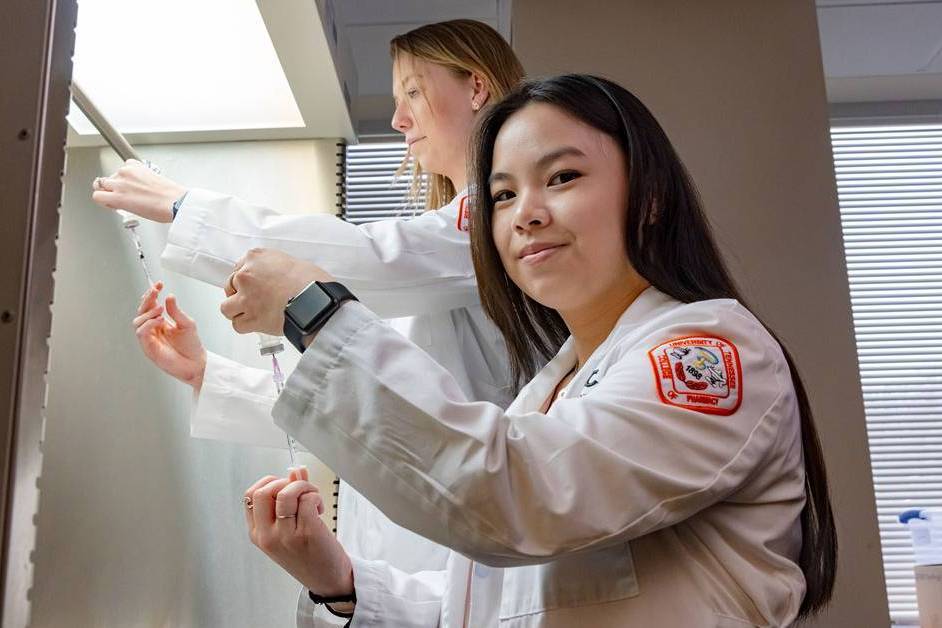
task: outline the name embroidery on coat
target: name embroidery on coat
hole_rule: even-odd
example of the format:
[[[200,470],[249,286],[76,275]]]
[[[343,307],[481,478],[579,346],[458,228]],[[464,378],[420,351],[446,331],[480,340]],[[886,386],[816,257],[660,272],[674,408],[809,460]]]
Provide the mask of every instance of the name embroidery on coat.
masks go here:
[[[659,396],[663,403],[708,414],[728,416],[736,412],[742,400],[742,369],[738,352],[734,344],[723,338],[712,336],[689,336],[669,340],[648,352],[653,368]]]

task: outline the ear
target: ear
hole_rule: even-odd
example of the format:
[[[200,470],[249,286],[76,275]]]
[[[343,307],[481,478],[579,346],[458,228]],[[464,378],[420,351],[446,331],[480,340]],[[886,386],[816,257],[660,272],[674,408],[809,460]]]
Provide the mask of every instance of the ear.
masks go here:
[[[481,109],[488,101],[490,97],[490,89],[487,80],[481,75],[472,72],[470,76],[472,90],[471,107],[476,111]]]

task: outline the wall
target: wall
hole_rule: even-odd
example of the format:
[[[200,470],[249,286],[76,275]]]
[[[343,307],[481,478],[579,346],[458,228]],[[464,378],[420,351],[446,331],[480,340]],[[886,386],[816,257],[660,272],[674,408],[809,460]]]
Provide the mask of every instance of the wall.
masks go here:
[[[797,360],[811,396],[829,468],[841,542],[841,563],[836,595],[829,613],[814,625],[851,628],[889,625],[847,282],[828,134],[827,106],[813,0],[725,0],[710,2],[675,0],[587,0],[575,3],[558,0],[513,0],[513,44],[529,74],[549,74],[567,71],[591,72],[612,78],[635,92],[660,119],[699,186],[721,246],[755,310],[779,332]]]
[[[118,217],[90,203],[92,178],[112,172],[120,163],[109,149],[85,148],[69,150],[61,216],[53,318],[43,473],[41,480],[32,623],[34,627],[223,626],[294,626],[295,602],[301,586],[248,542],[240,498],[245,488],[264,474],[284,472],[288,452],[189,438],[190,389],[153,368],[140,352],[130,324],[146,282]],[[142,147],[142,155],[160,165],[164,173],[187,186],[215,189],[288,212],[335,211],[335,143],[324,141],[260,142]],[[206,348],[264,368],[252,336],[236,336],[218,310],[223,291],[160,269],[158,258],[165,239],[166,225],[144,224],[141,229],[150,266],[197,321]],[[304,456],[326,494],[333,477],[310,456]],[[289,369],[296,361],[290,348],[280,358]]]

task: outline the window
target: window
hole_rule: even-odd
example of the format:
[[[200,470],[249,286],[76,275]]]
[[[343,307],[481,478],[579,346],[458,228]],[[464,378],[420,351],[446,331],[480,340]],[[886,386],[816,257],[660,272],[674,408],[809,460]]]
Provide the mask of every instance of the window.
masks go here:
[[[401,142],[363,143],[346,147],[345,170],[345,191],[346,199],[344,215],[346,220],[358,224],[388,218],[408,218],[424,210],[424,202],[421,198],[417,207],[408,202],[407,197],[411,184],[411,174],[407,172],[399,176],[395,175],[406,155],[407,145]]]
[[[891,617],[894,622],[911,622],[918,619],[909,532],[896,519],[901,511],[915,507],[942,508],[942,125],[834,126],[831,132],[852,307]]]

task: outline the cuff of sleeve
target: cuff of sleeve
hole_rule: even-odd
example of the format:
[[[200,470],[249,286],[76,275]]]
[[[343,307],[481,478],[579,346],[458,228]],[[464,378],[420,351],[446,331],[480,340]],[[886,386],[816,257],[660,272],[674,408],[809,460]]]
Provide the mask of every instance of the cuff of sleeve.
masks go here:
[[[283,432],[276,428],[271,419],[271,411],[275,394],[274,386],[268,374],[258,369],[253,369],[208,351],[202,388],[195,398],[191,418],[191,437],[226,441],[253,445],[284,448],[286,444]]]
[[[296,437],[302,430],[302,423],[312,417],[319,418],[318,414],[308,411],[316,408],[325,392],[327,376],[339,361],[344,350],[348,349],[354,336],[368,326],[382,322],[374,313],[359,302],[347,301],[318,332],[314,342],[307,348],[293,373],[288,379],[284,390],[274,407],[272,413],[276,425]]]
[[[188,276],[194,276],[199,279],[221,287],[231,272],[236,260],[223,259],[211,255],[201,243],[206,241],[207,218],[211,211],[223,209],[217,206],[225,197],[207,190],[190,189],[178,208],[178,213],[170,225],[167,237],[167,243],[161,257],[161,263],[164,268]]]
[[[350,555],[354,577],[354,584],[357,600],[351,628],[374,626],[379,625],[382,614],[381,604],[376,592],[381,589],[383,580],[381,571],[374,562],[365,560],[356,556]]]

